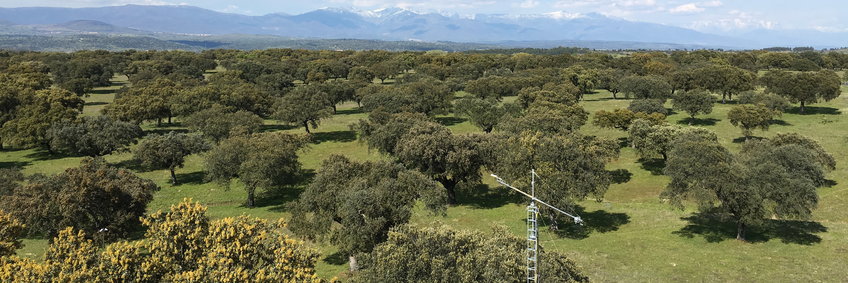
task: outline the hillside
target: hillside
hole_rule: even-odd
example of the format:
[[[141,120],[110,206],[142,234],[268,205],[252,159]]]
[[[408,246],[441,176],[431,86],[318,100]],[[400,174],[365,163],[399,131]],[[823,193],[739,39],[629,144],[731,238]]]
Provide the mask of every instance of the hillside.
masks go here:
[[[192,34],[261,34],[291,37],[332,39],[349,38],[359,39],[441,41],[491,43],[503,41],[539,41],[560,40],[583,41],[627,41],[647,43],[668,43],[728,48],[735,47],[753,47],[761,44],[743,39],[707,34],[683,28],[611,18],[598,14],[589,14],[574,18],[560,18],[542,15],[511,17],[499,15],[478,15],[472,18],[445,15],[434,13],[420,13],[399,9],[389,9],[377,11],[356,11],[340,9],[323,9],[295,15],[273,13],[261,16],[250,16],[218,12],[190,6],[151,6],[128,5],[122,6],[91,8],[0,8],[0,19],[20,25],[55,25],[80,20],[97,21],[125,28],[161,33]]]

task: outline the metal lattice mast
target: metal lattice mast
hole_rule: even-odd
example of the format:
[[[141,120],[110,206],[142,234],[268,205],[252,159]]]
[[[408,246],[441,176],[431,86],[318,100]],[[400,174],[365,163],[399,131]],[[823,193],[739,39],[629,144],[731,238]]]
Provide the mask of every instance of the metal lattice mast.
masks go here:
[[[534,283],[538,282],[538,214],[539,210],[534,201],[531,197],[531,201],[527,209],[527,251],[526,249],[527,257],[527,283]],[[531,173],[531,196],[535,197],[535,172],[534,169]]]
[[[537,202],[570,217],[578,224],[582,225],[583,221],[579,216],[575,216],[551,205],[535,197],[535,179],[536,175],[535,170],[531,170],[531,195],[518,189],[507,183],[501,178],[492,173],[491,176],[495,178],[497,182],[522,194],[530,198],[530,203],[527,208],[527,247],[526,251],[527,263],[527,283],[539,283],[540,273],[538,262],[539,251],[538,238],[538,222],[539,208],[536,204]]]

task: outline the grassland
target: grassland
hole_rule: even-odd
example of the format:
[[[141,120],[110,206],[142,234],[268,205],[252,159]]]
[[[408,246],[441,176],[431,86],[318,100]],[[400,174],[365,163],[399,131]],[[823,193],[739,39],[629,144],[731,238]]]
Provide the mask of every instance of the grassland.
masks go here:
[[[811,221],[774,221],[750,233],[751,243],[734,241],[734,226],[703,217],[692,210],[677,211],[657,198],[669,179],[660,174],[662,164],[655,161],[641,161],[632,149],[624,147],[619,159],[609,164],[608,169],[623,172],[601,202],[582,201],[587,227],[572,231],[563,237],[546,230],[540,235],[545,248],[565,252],[575,259],[595,281],[719,281],[752,282],[845,281],[848,264],[848,171],[844,170],[848,160],[848,94],[829,102],[812,105],[808,114],[802,116],[794,109],[785,114],[766,132],[754,132],[757,136],[768,137],[778,133],[796,132],[815,138],[838,160],[838,169],[829,175],[836,185],[820,189],[820,204]],[[132,162],[129,152],[107,156],[108,161],[137,171],[141,176],[154,180],[162,187],[149,207],[149,211],[163,210],[184,198],[191,198],[208,206],[210,215],[214,218],[246,214],[266,218],[290,217],[284,205],[294,199],[305,184],[294,185],[279,192],[260,196],[258,207],[250,209],[242,206],[246,194],[237,184],[228,189],[203,182],[202,156],[190,156],[185,167],[177,170],[180,186],[169,185],[166,170],[145,171]],[[524,201],[495,186],[493,181],[486,179],[486,184],[477,191],[461,195],[459,204],[448,209],[446,217],[434,216],[420,210],[414,215],[413,222],[426,224],[437,221],[456,228],[488,231],[494,225],[503,225],[517,235],[523,235]],[[357,141],[347,125],[366,117],[352,102],[340,106],[337,114],[325,121],[314,131],[315,141],[299,157],[307,171],[317,170],[322,160],[331,154],[342,154],[358,160],[374,160],[386,158]],[[77,165],[80,157],[52,156],[38,149],[0,151],[0,167],[22,167],[27,174],[39,173],[52,174]],[[741,131],[727,123],[726,114],[733,104],[717,104],[712,114],[701,116],[696,124],[716,132],[722,143],[733,151],[739,151]],[[344,276],[345,263],[332,246],[312,243],[323,254],[317,270],[322,277]],[[88,98],[84,113],[92,116],[114,98],[114,91],[127,81],[125,77],[116,77],[114,87],[96,89]],[[612,100],[610,93],[600,92],[586,96],[583,106],[590,112],[628,106],[629,100]],[[39,259],[46,246],[45,239],[27,239],[19,255]],[[451,116],[439,116],[439,120],[458,133],[479,131],[466,120]],[[587,134],[617,139],[627,136],[624,132],[587,125],[582,130]],[[267,121],[266,129],[300,133],[303,129]],[[158,128],[145,124],[146,131],[155,132],[181,129],[177,120],[175,125]],[[685,123],[686,114],[676,113],[668,118],[669,123]]]

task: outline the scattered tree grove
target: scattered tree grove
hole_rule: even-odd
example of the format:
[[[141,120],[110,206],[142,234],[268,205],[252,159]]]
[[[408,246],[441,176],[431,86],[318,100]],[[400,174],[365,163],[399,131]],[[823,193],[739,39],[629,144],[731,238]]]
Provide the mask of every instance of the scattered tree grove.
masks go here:
[[[785,219],[790,218],[809,218],[818,201],[817,188],[823,185],[825,173],[833,168],[831,163],[821,156],[828,156],[817,150],[818,146],[814,141],[796,136],[783,136],[773,140],[751,141],[746,142],[741,153],[734,155],[718,143],[714,134],[687,133],[681,135],[674,140],[665,172],[672,179],[662,197],[669,200],[674,205],[682,208],[684,199],[694,199],[702,210],[725,214],[737,222],[737,240],[744,240],[749,227],[761,224],[769,218]]]

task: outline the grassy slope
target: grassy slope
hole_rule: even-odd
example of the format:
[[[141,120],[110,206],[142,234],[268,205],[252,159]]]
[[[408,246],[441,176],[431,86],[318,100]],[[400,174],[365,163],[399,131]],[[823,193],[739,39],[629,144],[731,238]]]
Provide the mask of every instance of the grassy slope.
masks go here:
[[[848,249],[848,217],[844,212],[848,207],[848,174],[844,168],[848,161],[848,95],[833,101],[814,105],[816,111],[829,114],[801,115],[787,113],[780,119],[786,123],[773,126],[770,131],[754,133],[766,137],[782,132],[796,132],[816,138],[837,158],[840,168],[830,175],[837,185],[820,190],[821,204],[814,214],[814,220],[826,227],[826,232],[808,233],[779,237],[754,235],[759,241],[752,244],[740,243],[730,239],[733,230],[705,229],[706,233],[681,233],[691,223],[681,218],[691,216],[692,210],[680,211],[660,202],[657,196],[667,182],[666,177],[652,173],[656,168],[639,163],[635,152],[627,147],[622,150],[621,158],[611,163],[608,169],[625,169],[631,174],[629,181],[611,186],[603,202],[583,201],[587,212],[583,215],[593,230],[584,238],[561,238],[546,230],[540,235],[544,247],[568,253],[597,281],[703,281],[707,278],[720,281],[841,281],[848,264],[843,258]],[[142,176],[156,181],[162,188],[150,205],[150,211],[164,209],[188,196],[208,206],[211,217],[222,217],[246,214],[267,218],[290,217],[283,204],[295,198],[300,188],[296,186],[275,195],[267,195],[259,200],[259,208],[249,209],[241,206],[245,195],[238,183],[227,189],[203,182],[202,157],[190,156],[185,167],[177,171],[181,184],[177,186],[168,185],[168,173],[163,170],[140,172]],[[499,188],[462,196],[461,204],[449,209],[446,217],[434,217],[420,210],[416,213],[412,222],[427,223],[437,221],[462,229],[489,230],[492,225],[504,225],[517,235],[523,235],[524,201],[504,194],[504,189]],[[301,154],[301,161],[307,170],[315,170],[329,154],[343,154],[359,160],[373,160],[385,157],[373,152],[357,141],[346,125],[366,116],[356,110],[355,104],[340,105],[338,114],[322,123],[315,132],[317,141]],[[78,164],[80,158],[50,156],[39,150],[0,151],[0,167],[21,166],[28,173],[55,173]],[[732,150],[738,150],[741,144],[732,142],[740,136],[740,131],[726,122],[726,114],[731,106],[718,104],[712,114],[699,117],[705,119],[712,118],[715,124],[702,125],[717,132],[722,142]],[[327,279],[341,273],[347,268],[332,247],[315,244],[325,257],[318,265],[319,274]],[[584,106],[590,112],[627,106],[627,100],[611,100],[607,92],[587,96]],[[94,114],[114,97],[116,86],[96,90],[87,100],[86,115]],[[18,255],[40,258],[46,246],[46,239],[28,239]],[[471,124],[460,119],[439,119],[457,133],[478,131]],[[622,138],[626,133],[586,125],[583,133],[612,138]],[[109,161],[134,167],[127,152],[106,157]],[[302,133],[303,129],[269,123],[268,129]],[[685,117],[684,113],[669,116],[669,123],[676,123]],[[496,188],[491,180],[486,179],[488,186]],[[117,84],[123,83],[126,78],[119,78]],[[146,125],[146,129],[153,130],[153,125]]]

